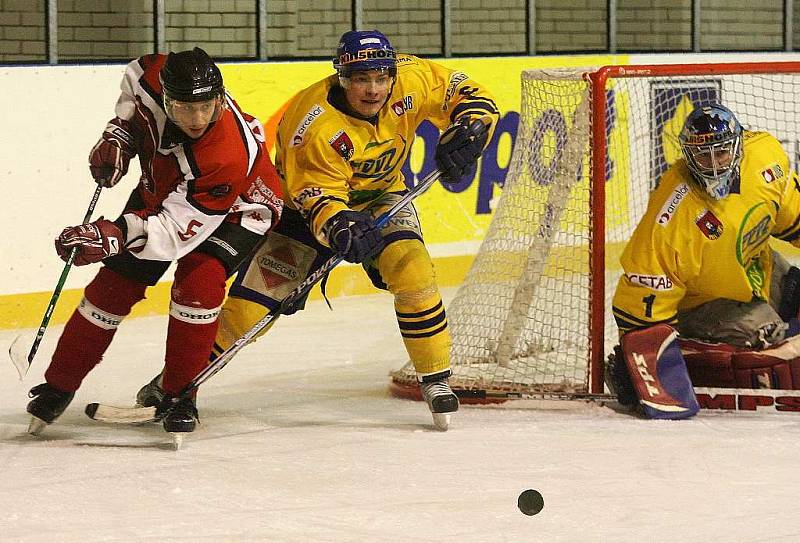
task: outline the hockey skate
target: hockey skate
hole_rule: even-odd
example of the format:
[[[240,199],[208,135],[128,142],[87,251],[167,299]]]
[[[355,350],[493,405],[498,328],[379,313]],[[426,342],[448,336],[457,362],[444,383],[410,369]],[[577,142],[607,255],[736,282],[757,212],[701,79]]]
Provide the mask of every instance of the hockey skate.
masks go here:
[[[426,379],[433,377],[433,380],[420,382],[419,384],[422,395],[429,407],[432,414],[434,425],[438,430],[445,431],[448,429],[450,421],[450,414],[457,411],[459,407],[459,403],[457,397],[450,387],[447,381],[447,377],[439,377],[435,375],[426,377]]]
[[[194,431],[199,418],[194,398],[184,398],[180,399],[166,395],[158,407],[156,416],[161,419],[165,430],[172,436],[175,450],[180,448],[184,434]]]
[[[32,435],[38,435],[50,424],[63,413],[74,397],[75,393],[58,390],[47,383],[43,383],[32,388],[29,393],[29,397],[34,398],[27,404],[27,412],[32,415],[28,429],[28,433]]]
[[[161,374],[158,374],[147,384],[140,388],[136,396],[136,403],[137,407],[158,407],[166,395],[160,385]]]

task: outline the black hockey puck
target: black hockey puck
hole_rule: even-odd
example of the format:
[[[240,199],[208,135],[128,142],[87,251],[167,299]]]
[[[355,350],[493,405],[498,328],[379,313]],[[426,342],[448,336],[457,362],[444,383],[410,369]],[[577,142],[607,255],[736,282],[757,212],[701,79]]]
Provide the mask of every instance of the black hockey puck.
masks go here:
[[[538,514],[544,508],[544,501],[542,495],[537,491],[529,488],[521,493],[518,498],[518,507],[523,514],[530,516]]]
[[[88,417],[93,419],[96,412],[98,408],[98,403],[88,403],[85,408],[85,413]]]

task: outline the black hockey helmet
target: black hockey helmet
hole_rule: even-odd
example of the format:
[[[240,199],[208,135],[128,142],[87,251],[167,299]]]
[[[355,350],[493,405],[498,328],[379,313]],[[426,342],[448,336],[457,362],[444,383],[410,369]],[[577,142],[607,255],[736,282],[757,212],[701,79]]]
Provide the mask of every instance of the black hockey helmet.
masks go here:
[[[210,100],[224,94],[223,78],[221,72],[209,55],[202,48],[196,47],[192,50],[169,54],[160,72],[160,80],[165,98],[183,102],[196,102]]]

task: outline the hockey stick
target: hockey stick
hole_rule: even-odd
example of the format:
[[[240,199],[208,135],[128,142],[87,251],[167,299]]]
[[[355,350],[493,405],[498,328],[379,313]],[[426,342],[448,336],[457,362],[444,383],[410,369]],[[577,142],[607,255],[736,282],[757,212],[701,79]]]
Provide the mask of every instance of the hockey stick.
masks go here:
[[[335,255],[328,260],[318,269],[307,277],[291,292],[283,300],[275,311],[269,313],[256,323],[242,336],[235,341],[189,383],[181,391],[174,399],[174,404],[188,396],[206,381],[218,372],[245,346],[263,330],[276,320],[291,306],[303,298],[309,290],[343,260],[343,256]],[[117,407],[96,403],[88,403],[85,410],[87,416],[97,421],[115,423],[143,423],[156,420],[156,407]],[[379,216],[375,222],[376,227],[380,229],[387,225],[393,216],[417,197],[427,190],[443,175],[438,168],[427,176],[386,211]]]
[[[26,357],[22,341],[23,335],[17,336],[9,348],[9,355],[19,374],[20,380],[26,375],[38,350],[40,344],[51,319],[54,310],[69,272],[77,255],[78,248],[74,247],[71,251],[51,297],[32,345]],[[81,224],[88,223],[98,201],[103,186],[98,184]]]

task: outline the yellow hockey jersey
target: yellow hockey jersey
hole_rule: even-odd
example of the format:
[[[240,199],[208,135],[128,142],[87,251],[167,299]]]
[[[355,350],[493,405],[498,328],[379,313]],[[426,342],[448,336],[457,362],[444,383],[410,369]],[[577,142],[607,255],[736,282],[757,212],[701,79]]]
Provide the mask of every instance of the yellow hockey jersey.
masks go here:
[[[684,159],[680,159],[665,172],[658,187],[651,194],[647,210],[634,232],[621,257],[623,271],[613,299],[613,313],[621,333],[663,322],[675,324],[678,311],[691,309],[719,297],[746,302],[756,298],[768,301],[772,264],[769,240],[773,236],[800,247],[800,182],[796,173],[790,170],[788,158],[779,141],[767,133],[745,131],[740,176],[729,195],[721,200],[714,200],[692,180]]]
[[[348,115],[333,106],[328,99],[332,87],[338,84],[336,74],[309,86],[292,99],[278,127],[276,146],[276,166],[282,180],[287,207],[298,209],[306,219],[314,235],[326,245],[322,229],[327,220],[340,211],[349,208],[359,209],[382,194],[406,189],[401,169],[409,154],[417,126],[426,119],[442,130],[458,119],[491,116],[493,132],[500,114],[490,93],[462,72],[451,70],[433,62],[409,55],[398,55],[396,80],[375,124]]]

